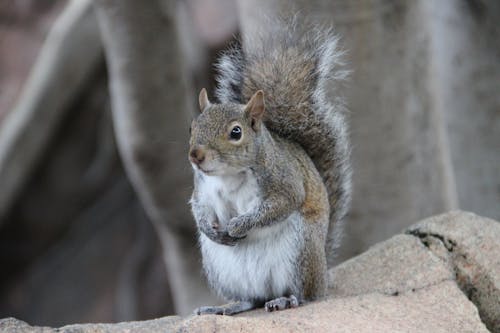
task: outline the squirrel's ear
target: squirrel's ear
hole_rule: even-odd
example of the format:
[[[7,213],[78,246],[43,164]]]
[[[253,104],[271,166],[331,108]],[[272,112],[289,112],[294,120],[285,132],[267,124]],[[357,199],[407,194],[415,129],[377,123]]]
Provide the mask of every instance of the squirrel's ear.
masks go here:
[[[199,96],[199,102],[200,112],[203,112],[205,109],[206,108],[211,105],[211,104],[208,99],[207,92],[205,88],[204,88],[200,91]]]
[[[264,113],[265,107],[264,98],[264,94],[262,90],[258,90],[251,98],[250,101],[246,104],[245,109],[245,113],[251,117],[252,121],[252,127],[257,130],[257,127],[260,123],[262,119]]]

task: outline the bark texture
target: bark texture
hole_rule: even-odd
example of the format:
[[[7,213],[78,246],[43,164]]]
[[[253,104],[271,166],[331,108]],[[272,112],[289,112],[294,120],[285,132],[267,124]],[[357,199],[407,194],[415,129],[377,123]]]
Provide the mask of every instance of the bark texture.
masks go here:
[[[91,8],[90,0],[72,1],[55,23],[16,105],[1,124],[0,133],[0,223],[18,195],[47,146],[70,103],[81,90],[86,81],[100,62],[102,54],[98,30],[95,29],[97,22]]]
[[[155,225],[164,246],[165,258],[177,312],[184,314],[192,311],[195,305],[211,301],[199,267],[200,255],[196,245],[195,228],[187,203],[191,192],[192,174],[187,159],[187,149],[190,108],[181,51],[179,46],[173,1],[162,2],[151,0],[138,2],[134,0],[100,0],[95,2],[110,76],[110,85],[113,119],[119,150],[129,177],[142,203]]]

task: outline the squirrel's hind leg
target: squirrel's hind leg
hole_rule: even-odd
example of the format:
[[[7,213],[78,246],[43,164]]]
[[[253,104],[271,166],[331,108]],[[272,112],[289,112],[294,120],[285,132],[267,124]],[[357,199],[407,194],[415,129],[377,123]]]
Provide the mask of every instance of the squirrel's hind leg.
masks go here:
[[[268,312],[298,307],[300,303],[296,296],[292,295],[288,296],[290,297],[280,297],[269,301],[265,303],[265,310]]]
[[[232,315],[247,311],[254,309],[258,306],[255,302],[247,301],[240,301],[231,303],[220,306],[206,306],[198,308],[193,312],[198,315],[207,314],[228,315]]]

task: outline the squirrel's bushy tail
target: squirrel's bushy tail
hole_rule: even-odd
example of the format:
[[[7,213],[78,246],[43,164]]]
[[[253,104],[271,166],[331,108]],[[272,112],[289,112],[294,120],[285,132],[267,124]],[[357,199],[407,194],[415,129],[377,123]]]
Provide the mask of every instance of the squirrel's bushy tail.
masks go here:
[[[265,95],[266,109],[264,120],[268,129],[300,144],[311,158],[324,180],[328,192],[331,211],[329,230],[327,241],[327,256],[330,267],[333,257],[334,249],[338,247],[342,230],[341,224],[348,210],[351,197],[351,172],[349,160],[350,151],[345,113],[344,101],[338,89],[348,74],[342,61],[342,53],[338,47],[338,39],[332,30],[300,22],[296,18],[288,20],[275,19],[266,27],[271,27],[272,31],[262,31],[246,39],[244,49],[234,47],[223,54],[217,66],[219,74],[216,95],[221,103],[246,103],[257,90],[263,90]]]

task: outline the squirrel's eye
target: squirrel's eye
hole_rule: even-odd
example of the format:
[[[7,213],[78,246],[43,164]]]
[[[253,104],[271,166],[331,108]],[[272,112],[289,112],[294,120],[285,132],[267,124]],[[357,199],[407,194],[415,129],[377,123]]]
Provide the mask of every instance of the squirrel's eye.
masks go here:
[[[241,138],[242,134],[242,130],[240,126],[236,126],[232,128],[230,135],[230,139],[235,140],[239,140]]]

